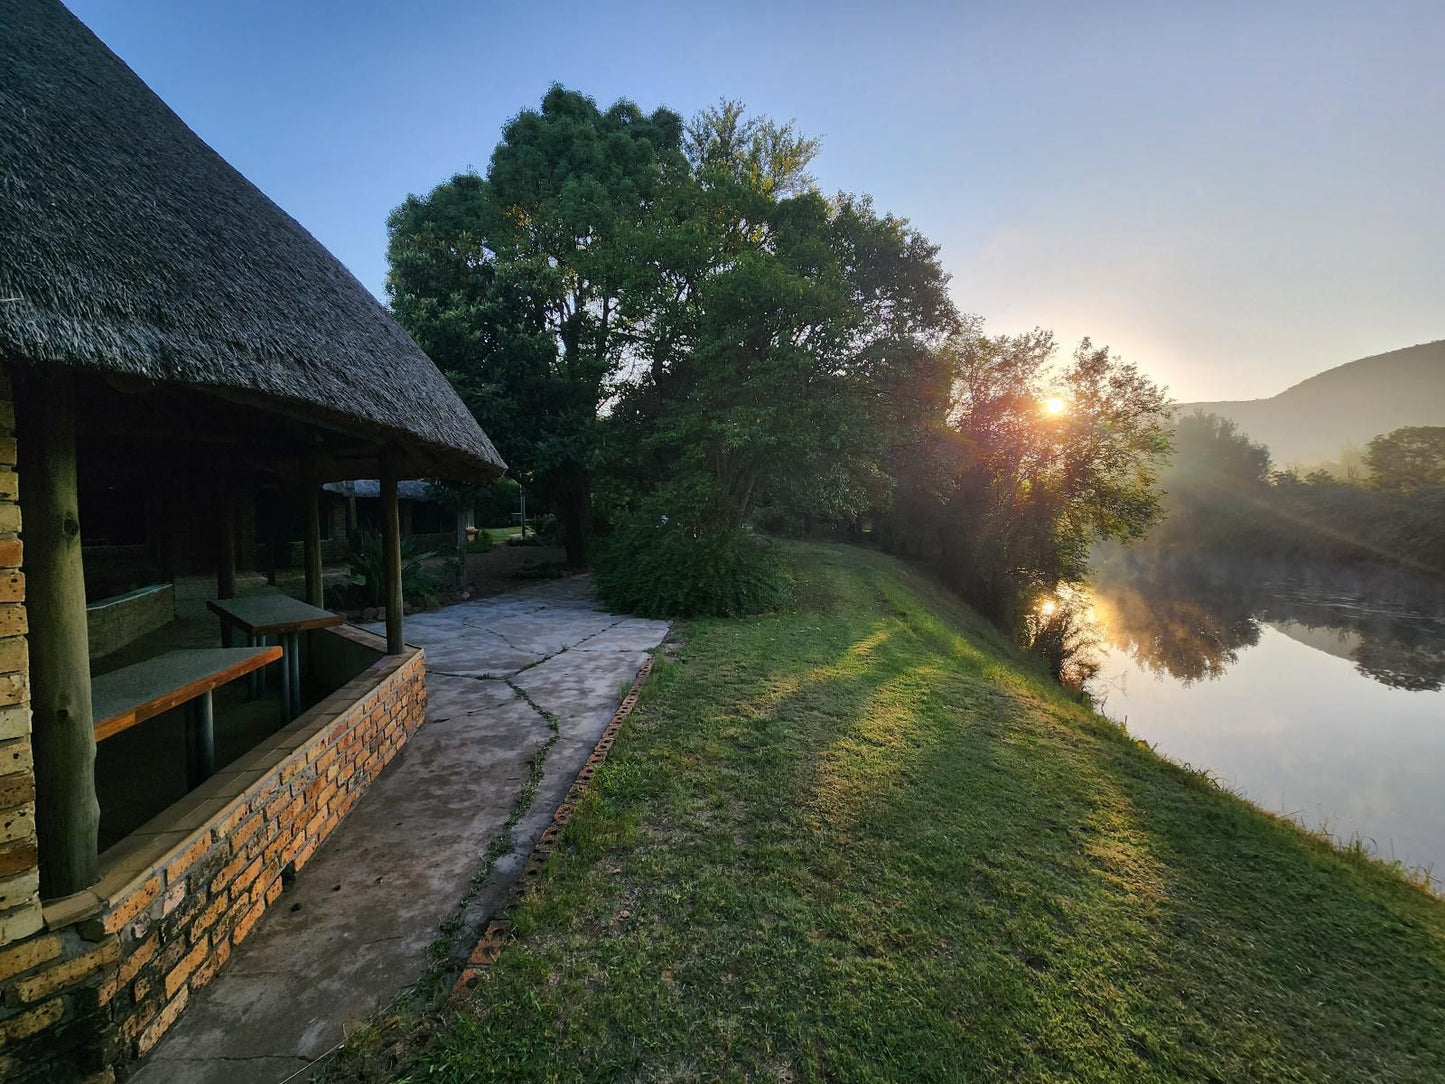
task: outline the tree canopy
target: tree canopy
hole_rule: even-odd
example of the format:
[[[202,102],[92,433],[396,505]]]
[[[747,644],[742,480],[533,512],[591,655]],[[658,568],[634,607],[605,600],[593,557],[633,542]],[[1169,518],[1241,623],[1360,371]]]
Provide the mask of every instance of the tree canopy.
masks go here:
[[[540,105],[510,121],[484,175],[462,174],[397,208],[390,219],[390,297],[398,317],[449,374],[523,482],[542,490],[562,519],[569,559],[580,563],[592,513],[626,561],[603,562],[598,581],[635,608],[728,612],[782,598],[782,583],[755,529],[859,531],[869,521],[888,545],[938,562],[952,582],[999,620],[1015,624],[1029,600],[1060,581],[1083,577],[1094,540],[1138,537],[1159,514],[1156,464],[1168,448],[1167,398],[1134,367],[1085,340],[1062,367],[1050,333],[990,337],[954,309],[936,244],[862,195],[821,192],[811,171],[820,143],[797,130],[725,99],[684,124],[676,114],[620,102],[605,110],[577,92],[553,86]]]
[[[633,295],[649,292],[648,267],[635,256],[650,208],[674,174],[684,169],[681,117],[663,108],[648,114],[622,100],[604,111],[584,95],[554,85],[536,110],[525,110],[507,124],[485,175],[459,174],[424,197],[410,197],[389,216],[388,293],[396,317],[448,375],[523,483],[537,486],[558,510],[571,563],[582,563],[592,469],[598,441],[598,413],[626,359],[639,309]]]

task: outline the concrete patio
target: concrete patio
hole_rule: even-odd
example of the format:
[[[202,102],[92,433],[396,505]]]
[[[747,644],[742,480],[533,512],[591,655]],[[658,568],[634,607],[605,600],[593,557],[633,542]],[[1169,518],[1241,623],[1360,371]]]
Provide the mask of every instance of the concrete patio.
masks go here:
[[[345,1031],[385,1005],[422,975],[441,923],[456,914],[493,841],[506,827],[537,751],[551,741],[538,791],[488,879],[465,908],[464,927],[477,928],[513,881],[641,664],[666,633],[666,623],[606,614],[595,607],[587,577],[570,577],[410,617],[405,639],[427,650],[428,719],[213,981],[192,999],[185,1013],[132,1080],[139,1084],[275,1084],[296,1076],[339,1043]]]

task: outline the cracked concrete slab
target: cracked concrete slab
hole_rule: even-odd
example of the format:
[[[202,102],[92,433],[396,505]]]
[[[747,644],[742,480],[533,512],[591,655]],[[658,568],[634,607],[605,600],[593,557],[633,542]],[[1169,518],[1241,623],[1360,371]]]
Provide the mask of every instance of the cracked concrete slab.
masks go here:
[[[405,638],[428,652],[428,719],[210,984],[193,997],[187,1010],[133,1078],[137,1084],[278,1084],[335,1046],[347,1028],[367,1018],[424,973],[428,947],[465,897],[492,841],[506,827],[537,751],[551,743],[533,804],[511,831],[507,849],[463,914],[468,929],[478,927],[512,883],[645,657],[666,636],[667,623],[616,617],[596,608],[587,577],[571,577],[409,618]]]

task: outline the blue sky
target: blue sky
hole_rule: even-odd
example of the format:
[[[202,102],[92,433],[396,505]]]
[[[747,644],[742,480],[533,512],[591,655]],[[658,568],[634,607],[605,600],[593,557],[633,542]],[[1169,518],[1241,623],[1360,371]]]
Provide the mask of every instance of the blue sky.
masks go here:
[[[385,214],[409,192],[423,192],[460,169],[484,169],[502,123],[559,81],[608,103],[619,97],[689,113],[726,96],[824,139],[815,171],[824,189],[866,192],[940,244],[957,304],[1000,332],[1047,325],[1068,341],[1088,333],[1141,365],[1183,400],[1268,396],[1317,371],[1357,357],[1445,336],[1445,77],[1445,4],[1431,3],[1270,3],[710,4],[488,4],[443,0],[213,4],[174,0],[73,0],[70,7],[198,132],[380,294],[385,276]]]

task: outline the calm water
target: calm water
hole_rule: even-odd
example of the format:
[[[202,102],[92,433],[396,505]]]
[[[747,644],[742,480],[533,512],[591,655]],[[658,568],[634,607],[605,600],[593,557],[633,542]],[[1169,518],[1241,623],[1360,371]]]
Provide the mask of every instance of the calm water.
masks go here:
[[[1399,581],[1364,582],[1324,569],[1259,570],[1186,562],[1162,569],[1156,564],[1117,558],[1103,565],[1091,599],[1102,639],[1102,668],[1089,686],[1107,714],[1175,760],[1203,768],[1265,809],[1285,813],[1347,841],[1359,837],[1384,857],[1431,870],[1437,892],[1445,881],[1445,608],[1440,597]]]

